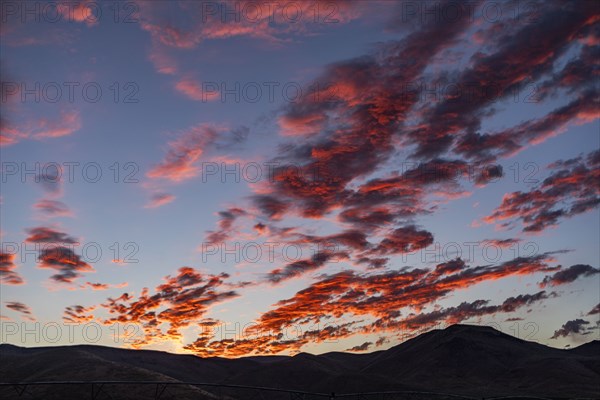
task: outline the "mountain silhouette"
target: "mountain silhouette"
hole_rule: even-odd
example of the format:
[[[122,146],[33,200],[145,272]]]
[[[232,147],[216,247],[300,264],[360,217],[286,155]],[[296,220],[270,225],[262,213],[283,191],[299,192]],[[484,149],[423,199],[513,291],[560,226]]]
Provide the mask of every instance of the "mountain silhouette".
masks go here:
[[[519,339],[489,327],[454,325],[442,330],[432,330],[384,351],[362,354],[334,352],[317,355],[302,353],[292,356],[256,356],[232,359],[214,357],[206,358],[148,350],[132,350],[90,345],[26,348],[5,344],[0,345],[0,379],[4,382],[77,381],[133,381],[198,382],[269,387],[312,392],[341,394],[358,392],[409,391],[440,392],[481,398],[499,396],[532,396],[552,398],[600,398],[600,341],[594,341],[569,350],[558,349]],[[211,387],[183,387],[170,387],[164,398],[193,399],[213,398],[218,389]],[[117,387],[111,388],[107,386],[103,389],[114,398],[153,398],[155,388]],[[49,399],[62,398],[58,387],[30,387],[30,391]],[[88,398],[90,388],[69,387],[69,394]],[[0,398],[18,398],[14,392],[5,387],[0,389]],[[241,391],[231,391],[230,399],[247,399]],[[264,398],[281,398],[267,393]]]

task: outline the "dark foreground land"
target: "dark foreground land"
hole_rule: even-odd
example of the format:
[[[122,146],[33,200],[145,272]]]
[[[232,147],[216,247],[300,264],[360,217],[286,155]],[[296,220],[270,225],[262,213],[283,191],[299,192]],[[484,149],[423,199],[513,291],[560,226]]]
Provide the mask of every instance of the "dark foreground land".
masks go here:
[[[197,382],[268,387],[319,393],[336,393],[336,398],[355,399],[443,399],[451,397],[428,395],[379,395],[340,397],[343,393],[402,391],[439,392],[483,398],[506,396],[534,396],[546,398],[600,398],[600,341],[594,341],[571,350],[562,350],[518,339],[488,327],[455,325],[443,330],[431,331],[387,350],[366,354],[331,353],[314,355],[304,353],[294,356],[250,357],[237,359],[207,358],[145,350],[130,350],[88,345],[34,348],[23,348],[5,344],[0,345],[0,382],[92,381],[134,381]],[[158,386],[154,384],[140,385],[102,385],[58,385],[19,387],[0,387],[0,398],[81,399],[152,399],[161,393],[161,399],[328,399],[317,396],[243,389],[180,385]],[[17,392],[25,388],[21,396]]]

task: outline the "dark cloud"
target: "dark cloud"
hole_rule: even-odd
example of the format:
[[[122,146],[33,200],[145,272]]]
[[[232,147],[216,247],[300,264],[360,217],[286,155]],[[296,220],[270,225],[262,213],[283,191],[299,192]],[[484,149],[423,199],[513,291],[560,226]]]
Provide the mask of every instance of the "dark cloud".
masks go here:
[[[390,340],[385,337],[379,337],[375,343],[376,347],[379,347],[389,342],[389,341]]]
[[[576,320],[571,320],[562,325],[562,327],[554,332],[553,336],[549,339],[556,339],[560,337],[566,337],[573,334],[586,334],[585,329],[585,325],[589,325],[591,323],[582,319],[574,319]]]
[[[555,286],[569,283],[574,281],[580,277],[585,277],[594,275],[600,273],[600,269],[584,264],[577,264],[567,268],[561,270],[550,276],[546,276],[540,284],[540,286],[544,287],[548,285]]]
[[[400,215],[393,212],[390,208],[384,207],[354,207],[352,208],[347,208],[338,215],[339,220],[343,222],[352,224],[356,226],[359,226],[366,230],[370,230],[393,223]]]
[[[473,135],[480,129],[482,117],[491,115],[488,106],[521,90],[529,83],[552,71],[553,63],[568,49],[576,35],[593,23],[599,12],[591,3],[580,4],[576,3],[554,3],[548,5],[538,17],[526,24],[514,24],[515,28],[498,40],[494,51],[489,53],[479,52],[472,57],[472,66],[461,72],[455,84],[459,87],[472,89],[469,94],[450,98],[434,105],[424,112],[423,118],[426,123],[409,134],[409,142],[418,145],[414,156],[420,158],[433,158],[450,149],[456,138],[462,134]]]
[[[73,250],[62,246],[58,246],[56,247],[42,249],[39,254],[38,259],[39,264],[37,265],[41,268],[50,268],[59,272],[51,276],[54,281],[64,283],[73,283],[77,278],[81,277],[83,272],[94,272],[94,268],[82,260],[80,256],[76,254]]]
[[[314,244],[323,249],[334,250],[341,246],[358,251],[367,249],[372,245],[368,242],[366,233],[356,229],[350,229],[339,233],[325,236],[306,235],[300,234],[293,235],[299,238],[289,242],[296,244]]]
[[[550,297],[555,297],[558,295],[553,292],[548,294],[544,291],[542,291],[532,295],[527,294],[525,295],[519,295],[515,297],[511,297],[505,300],[499,308],[504,312],[512,312],[519,308],[526,305],[530,305],[536,302],[546,299]]]
[[[374,344],[371,342],[365,342],[360,345],[355,346],[351,348],[346,349],[345,351],[353,352],[357,352],[366,351]]]
[[[532,295],[526,294],[508,298],[500,305],[489,305],[489,300],[476,300],[472,302],[464,302],[455,307],[450,307],[433,311],[429,313],[414,314],[401,322],[405,326],[413,330],[417,330],[442,323],[455,324],[474,317],[478,317],[495,314],[500,312],[507,313],[514,312],[520,308],[548,298],[556,296],[553,292],[549,295],[543,291]]]
[[[386,267],[389,260],[388,258],[377,258],[361,257],[355,261],[359,264],[367,264],[369,267],[369,269],[380,269]]]
[[[443,263],[437,265],[434,270],[432,274],[439,275],[447,275],[455,273],[463,270],[466,266],[465,262],[460,258],[456,258],[458,259],[453,260]]]
[[[433,235],[429,232],[424,230],[420,230],[414,226],[408,226],[396,229],[386,236],[372,252],[376,254],[396,254],[413,252],[425,248],[433,243]]]
[[[230,236],[232,232],[233,225],[236,219],[247,214],[244,210],[237,208],[229,208],[228,210],[219,212],[219,231],[208,231],[206,238],[206,242],[211,243],[220,243],[226,241]]]
[[[334,258],[339,259],[347,258],[349,256],[345,253],[339,252],[320,251],[316,253],[310,258],[297,261],[287,264],[285,267],[272,270],[267,275],[267,280],[272,283],[276,283],[296,277],[317,269],[323,267],[326,263]]]
[[[595,30],[597,32],[589,32],[587,37],[590,41],[582,46],[578,56],[568,61],[561,70],[555,73],[547,80],[540,85],[538,96],[540,101],[549,96],[555,97],[560,90],[566,90],[566,94],[572,94],[583,89],[586,90],[593,89],[595,84],[600,76],[600,63],[597,62],[600,57],[600,46],[597,45],[599,39],[598,34],[598,23],[588,27]],[[585,33],[580,34],[585,36]]]
[[[279,220],[288,209],[290,205],[287,201],[282,201],[271,195],[256,195],[251,198],[256,206],[260,210],[262,214],[271,219],[275,220]]]
[[[523,321],[524,319],[520,317],[510,317],[512,318],[508,318],[504,321],[507,322],[512,322]]]
[[[433,311],[428,313],[412,314],[402,321],[402,325],[412,330],[417,330],[444,322],[451,324],[459,323],[473,317],[479,317],[485,315],[493,314],[499,311],[498,306],[489,306],[489,300],[476,300],[472,302],[463,302],[455,307],[450,307]]]
[[[34,317],[30,307],[25,304],[21,302],[9,301],[10,302],[5,302],[6,308],[10,309],[16,312],[20,313],[23,318],[33,321],[35,321],[35,317]]]
[[[58,244],[74,244],[79,242],[76,239],[63,232],[58,231],[51,228],[45,227],[37,227],[26,230],[29,235],[25,240],[31,243]]]
[[[530,145],[542,142],[548,138],[556,135],[570,122],[575,120],[584,121],[589,120],[600,112],[600,105],[598,101],[598,93],[590,90],[579,95],[569,103],[554,110],[543,117],[524,122],[516,126],[499,132],[482,134],[473,132],[466,134],[458,139],[454,151],[470,159],[482,162],[491,162],[501,157],[510,157]]]

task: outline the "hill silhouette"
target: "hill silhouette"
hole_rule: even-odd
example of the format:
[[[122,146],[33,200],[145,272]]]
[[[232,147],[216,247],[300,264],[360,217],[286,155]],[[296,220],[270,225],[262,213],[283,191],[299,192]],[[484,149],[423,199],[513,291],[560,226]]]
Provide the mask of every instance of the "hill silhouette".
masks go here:
[[[158,381],[205,382],[227,384],[261,386],[325,393],[345,393],[379,391],[430,391],[472,396],[477,398],[497,396],[533,396],[559,398],[600,398],[600,341],[594,341],[570,350],[557,349],[504,334],[492,328],[468,325],[454,325],[442,330],[433,330],[384,351],[362,354],[335,352],[318,355],[303,353],[293,356],[248,357],[235,359],[207,358],[147,350],[132,350],[90,345],[26,348],[6,344],[0,345],[0,379],[5,382],[62,381],[70,380],[87,381]],[[215,398],[210,394],[215,388],[169,388],[169,394],[179,399],[196,398]],[[111,388],[113,398],[153,398],[154,388],[140,389],[128,387],[118,389],[118,397]],[[65,398],[53,394],[49,389],[39,388],[37,394],[43,394],[44,398]],[[73,395],[77,389],[89,396],[89,389],[70,388]],[[0,397],[11,394],[4,387]],[[246,398],[232,394],[230,399]]]

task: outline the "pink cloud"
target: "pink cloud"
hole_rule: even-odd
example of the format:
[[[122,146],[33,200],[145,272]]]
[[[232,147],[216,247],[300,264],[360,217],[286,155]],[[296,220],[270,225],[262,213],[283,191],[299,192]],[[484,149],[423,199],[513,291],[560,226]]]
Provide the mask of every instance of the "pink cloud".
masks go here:
[[[45,215],[49,217],[63,217],[67,216],[69,217],[74,216],[70,210],[67,205],[62,202],[54,200],[46,199],[42,199],[33,205],[34,209],[41,211]]]
[[[157,71],[157,72],[168,75],[174,75],[178,70],[176,61],[170,56],[166,53],[165,49],[161,46],[154,45],[149,55],[149,59],[154,65]]]
[[[216,100],[219,96],[219,92],[217,91],[204,92],[201,86],[196,80],[192,79],[183,79],[178,81],[175,87],[176,90],[193,100],[206,102]]]
[[[72,134],[81,128],[81,121],[79,112],[75,111],[69,111],[67,112],[61,112],[57,119],[51,119],[43,118],[26,123],[23,127],[6,126],[3,124],[0,134],[0,146],[5,146],[14,144],[24,139],[29,138],[38,139],[53,138],[67,136]]]
[[[200,124],[186,131],[177,139],[168,143],[168,151],[163,161],[149,171],[146,175],[152,179],[166,179],[175,182],[180,182],[195,177],[199,172],[199,168],[195,165],[203,154],[206,147],[215,141],[220,129],[206,124]]]

